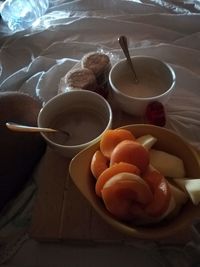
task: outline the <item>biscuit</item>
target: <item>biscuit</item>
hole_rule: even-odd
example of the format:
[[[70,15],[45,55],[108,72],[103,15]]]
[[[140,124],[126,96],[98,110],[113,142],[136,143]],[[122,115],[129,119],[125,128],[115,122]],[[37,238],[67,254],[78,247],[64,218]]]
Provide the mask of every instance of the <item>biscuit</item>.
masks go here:
[[[90,70],[86,68],[78,68],[70,71],[65,75],[64,80],[66,87],[68,87],[70,89],[77,88],[89,90],[94,91],[96,90],[97,83],[96,82],[96,78],[93,72]]]
[[[100,52],[91,52],[89,53],[84,55],[81,61],[81,64],[82,68],[87,68],[91,70],[94,74],[97,80],[98,85],[99,84],[102,84],[106,82],[108,80],[108,76],[111,66],[109,57],[105,54]]]

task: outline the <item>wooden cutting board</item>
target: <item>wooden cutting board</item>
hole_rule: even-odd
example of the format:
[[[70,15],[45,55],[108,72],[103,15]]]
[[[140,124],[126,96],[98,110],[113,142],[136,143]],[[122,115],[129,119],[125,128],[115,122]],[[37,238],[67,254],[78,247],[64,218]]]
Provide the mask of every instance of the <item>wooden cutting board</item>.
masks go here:
[[[103,221],[93,209],[88,202],[82,195],[76,187],[70,177],[68,171],[70,160],[63,157],[48,147],[46,153],[35,171],[34,176],[38,185],[38,190],[34,207],[31,226],[29,232],[30,236],[35,239],[42,241],[51,241],[64,240],[72,242],[82,241],[86,242],[97,241],[110,241],[114,240],[118,242],[125,239],[130,239],[112,228]],[[113,128],[135,122],[134,118],[121,112],[115,111],[115,107],[112,105],[115,116],[113,123]]]
[[[96,242],[117,243],[134,241],[133,239],[120,233],[102,220],[74,185],[68,173],[69,160],[67,160],[53,151],[48,149],[45,155],[39,165],[34,175],[37,177],[38,189],[33,213],[31,226],[29,232],[31,238],[41,241],[63,241],[71,243],[78,243],[82,242],[87,243]],[[162,240],[162,243],[183,243],[190,239],[190,235],[189,231],[182,233],[177,233],[177,238]]]
[[[124,235],[113,228],[102,220],[78,190],[71,179],[68,173],[68,168],[70,160],[61,156],[49,148],[48,148],[45,154],[37,168],[34,175],[38,185],[38,189],[32,218],[32,222],[29,231],[31,237],[39,241],[63,241],[71,243],[86,243],[101,242],[111,243],[132,242],[134,239]],[[115,113],[113,124],[113,128],[124,125],[141,122],[136,120],[133,116],[126,115],[121,112]],[[160,241],[162,243],[184,243],[191,239],[191,234],[188,228],[181,233],[177,233],[177,237],[170,238]]]

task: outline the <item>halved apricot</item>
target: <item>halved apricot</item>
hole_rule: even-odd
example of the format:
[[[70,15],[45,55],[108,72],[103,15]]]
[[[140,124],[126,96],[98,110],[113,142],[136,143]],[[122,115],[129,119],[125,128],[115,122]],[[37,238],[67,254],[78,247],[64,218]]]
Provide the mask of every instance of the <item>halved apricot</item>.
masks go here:
[[[123,140],[125,141],[121,141],[114,149],[111,154],[110,161],[110,166],[111,166],[116,163],[122,162],[126,162],[137,166],[140,170],[142,174],[147,168],[150,160],[149,153],[142,145],[137,142],[129,140]]]
[[[151,191],[149,187],[145,181],[140,177],[131,173],[123,173],[119,173],[114,176],[107,181],[104,186],[102,190],[102,198],[106,207],[109,212],[117,218],[123,220],[129,221],[134,220],[135,216],[142,213],[143,206],[147,205],[148,203],[152,201],[153,196]]]
[[[109,163],[107,158],[104,156],[100,150],[97,150],[94,154],[91,161],[90,168],[93,175],[96,179],[97,179],[104,170],[108,168]]]
[[[149,203],[145,209],[145,212],[150,216],[156,216],[154,217],[160,216],[165,213],[168,208],[170,202],[171,196],[171,191],[167,181],[163,175],[156,170],[151,167],[149,167],[146,172],[143,176],[143,179],[146,181],[150,188],[153,194],[153,198],[152,202]]]
[[[140,171],[137,166],[125,162],[121,162],[113,165],[103,171],[98,178],[96,183],[95,190],[96,194],[101,197],[101,190],[102,190],[104,185],[110,178],[119,173],[123,172],[132,173],[138,175],[140,175]]]
[[[108,157],[109,159],[113,150],[116,146],[119,143],[124,140],[134,140],[136,139],[134,135],[128,130],[124,129],[109,129],[111,130],[107,130],[103,135],[100,142],[100,149],[104,156]]]

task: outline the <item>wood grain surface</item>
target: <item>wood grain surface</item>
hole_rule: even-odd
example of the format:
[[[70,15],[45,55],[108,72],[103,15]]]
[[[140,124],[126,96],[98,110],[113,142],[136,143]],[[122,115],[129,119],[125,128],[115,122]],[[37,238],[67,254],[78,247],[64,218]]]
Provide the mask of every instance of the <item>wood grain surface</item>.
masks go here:
[[[32,218],[32,222],[29,231],[29,235],[34,239],[41,241],[64,241],[68,243],[82,244],[89,243],[100,243],[104,242],[109,243],[130,242],[135,241],[133,238],[126,236],[114,229],[100,218],[88,202],[82,195],[73,183],[69,175],[68,170],[70,159],[67,159],[61,156],[49,148],[48,148],[34,175],[37,179],[38,189],[35,205]],[[139,121],[132,116],[116,111],[114,106],[112,106],[114,115],[113,128],[128,124],[145,122],[141,120]],[[185,229],[183,232],[179,233],[175,236],[159,241],[162,244],[182,244],[191,239],[191,234],[190,229]]]
[[[133,238],[126,236],[114,229],[100,218],[100,217],[94,210],[73,183],[68,173],[69,160],[57,154],[49,148],[37,169],[35,175],[37,177],[38,191],[32,218],[32,222],[29,231],[30,237],[40,242],[59,241],[64,241],[68,243],[80,244],[101,243],[118,243],[135,241]],[[190,240],[191,236],[189,229],[187,229],[181,233],[177,233],[177,236],[170,237],[158,242],[170,244],[177,243],[182,244]]]

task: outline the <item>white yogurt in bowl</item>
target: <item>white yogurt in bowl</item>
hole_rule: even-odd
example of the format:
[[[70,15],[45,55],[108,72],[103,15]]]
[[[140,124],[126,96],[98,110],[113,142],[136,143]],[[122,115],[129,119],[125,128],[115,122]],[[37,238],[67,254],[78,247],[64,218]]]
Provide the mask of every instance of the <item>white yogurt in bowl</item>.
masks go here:
[[[54,120],[50,123],[49,127],[55,129],[61,129],[70,134],[68,136],[62,133],[49,133],[48,135],[51,140],[58,143],[62,145],[73,146],[80,145],[84,143],[87,143],[94,139],[102,133],[108,124],[97,110],[83,107],[80,106],[76,108],[72,108],[62,113],[57,115]]]
[[[133,74],[125,58],[113,66],[110,72],[109,79],[114,97],[122,110],[134,115],[143,115],[148,104],[154,101],[158,101],[162,103],[166,103],[175,87],[175,82],[176,78],[175,73],[170,65],[162,61],[152,57],[142,56],[136,56],[132,58],[133,63],[139,82],[135,83]]]
[[[72,91],[69,91],[65,93],[57,95],[48,102],[46,104],[40,112],[38,118],[38,127],[49,127],[66,131],[69,135],[61,133],[42,133],[43,136],[51,148],[52,148],[63,155],[71,158],[83,149],[97,141],[105,130],[111,128],[112,118],[112,111],[108,102],[101,96],[93,92],[85,90],[76,90]]]

